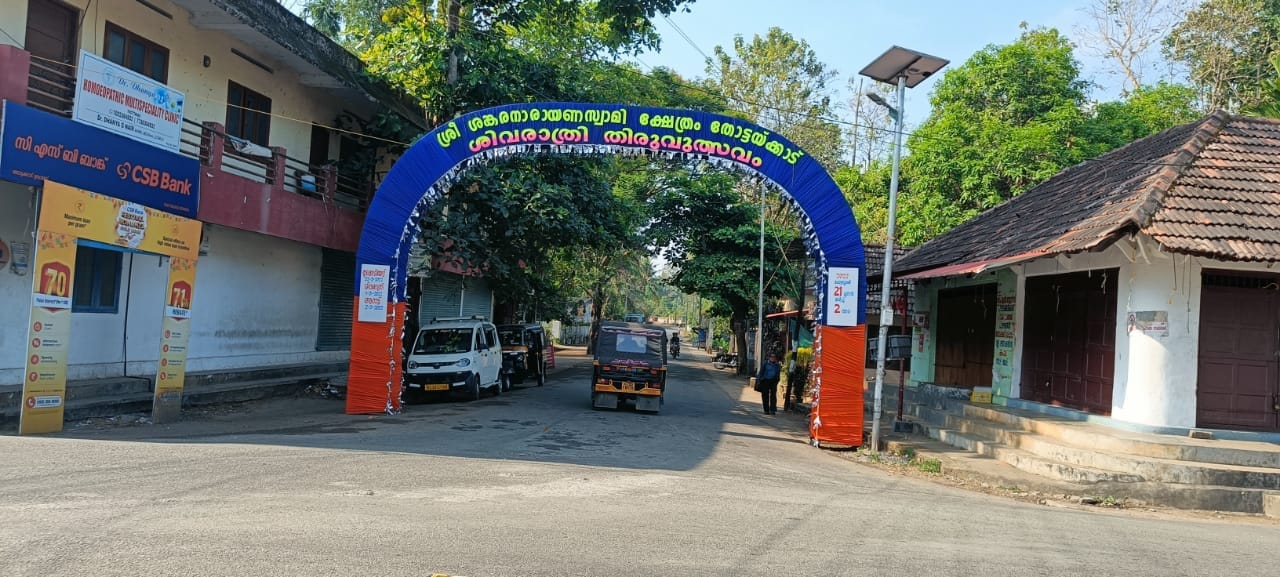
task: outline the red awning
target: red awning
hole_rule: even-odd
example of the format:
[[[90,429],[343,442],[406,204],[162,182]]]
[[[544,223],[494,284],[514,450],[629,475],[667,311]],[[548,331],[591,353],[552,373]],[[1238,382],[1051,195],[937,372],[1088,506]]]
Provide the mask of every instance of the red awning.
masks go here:
[[[1012,256],[987,260],[955,264],[912,273],[898,278],[904,280],[910,280],[951,276],[960,276],[978,274],[986,271],[1000,268],[1028,260],[1048,256],[1048,253],[1041,251],[1034,251]]]

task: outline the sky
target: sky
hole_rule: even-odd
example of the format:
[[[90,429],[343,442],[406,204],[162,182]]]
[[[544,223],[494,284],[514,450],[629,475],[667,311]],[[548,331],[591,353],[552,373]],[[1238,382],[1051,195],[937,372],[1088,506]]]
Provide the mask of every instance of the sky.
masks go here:
[[[1020,23],[1057,28],[1069,37],[1078,38],[1075,29],[1088,21],[1082,10],[1087,0],[694,0],[689,11],[654,20],[662,39],[660,51],[645,53],[637,58],[642,68],[665,66],[690,79],[705,77],[705,59],[698,49],[710,55],[717,44],[730,50],[735,36],[763,35],[774,25],[809,43],[820,60],[839,73],[834,85],[841,117],[850,119],[848,79],[894,44],[950,60],[949,68],[957,67],[988,44],[1009,44],[1021,34]],[[1077,47],[1076,56],[1081,61],[1083,77],[1100,85],[1089,96],[1102,101],[1115,99],[1119,91],[1119,78],[1105,73],[1100,59]],[[928,96],[938,75],[907,91],[905,108],[908,127],[920,124],[929,114]],[[672,23],[685,33],[697,49],[673,28]]]

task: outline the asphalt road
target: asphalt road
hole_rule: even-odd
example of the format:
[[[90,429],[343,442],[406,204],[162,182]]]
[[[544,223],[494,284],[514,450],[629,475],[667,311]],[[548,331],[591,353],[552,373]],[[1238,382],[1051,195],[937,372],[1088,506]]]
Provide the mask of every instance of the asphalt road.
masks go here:
[[[477,402],[416,405],[397,416],[347,417],[336,400],[304,399],[272,402],[168,426],[72,427],[60,435],[22,438],[0,435],[0,574],[7,576],[135,575],[266,576],[421,576],[439,573],[472,577],[839,575],[1025,575],[1226,576],[1275,574],[1280,526],[1176,519],[1049,508],[898,477],[807,446],[800,416],[765,417],[740,384],[698,360],[676,361],[662,415],[592,411],[588,404],[586,359],[563,359],[546,387],[526,388]]]

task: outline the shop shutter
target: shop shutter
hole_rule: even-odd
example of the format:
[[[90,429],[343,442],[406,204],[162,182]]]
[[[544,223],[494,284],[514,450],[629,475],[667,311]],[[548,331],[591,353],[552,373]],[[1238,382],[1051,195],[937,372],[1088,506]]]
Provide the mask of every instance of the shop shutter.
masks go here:
[[[474,315],[479,315],[492,321],[492,295],[488,283],[482,278],[467,278],[465,285],[465,293],[462,302],[462,316],[467,317]]]
[[[354,302],[354,288],[356,276],[355,265],[355,254],[323,248],[322,257],[318,331],[316,349],[322,351],[349,350]]]
[[[461,281],[458,275],[438,272],[422,280],[421,286],[422,292],[418,309],[418,316],[420,324],[427,324],[434,318],[451,318],[460,316],[459,309],[462,293]]]

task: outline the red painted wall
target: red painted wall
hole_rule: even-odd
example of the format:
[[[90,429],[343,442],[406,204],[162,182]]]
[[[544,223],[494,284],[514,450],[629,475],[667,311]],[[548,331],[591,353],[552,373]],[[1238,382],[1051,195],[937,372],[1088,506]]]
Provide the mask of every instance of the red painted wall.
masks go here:
[[[274,191],[271,186],[205,166],[201,178],[201,194],[198,219],[203,221],[354,253],[358,246],[364,215],[317,199],[285,191]]]

